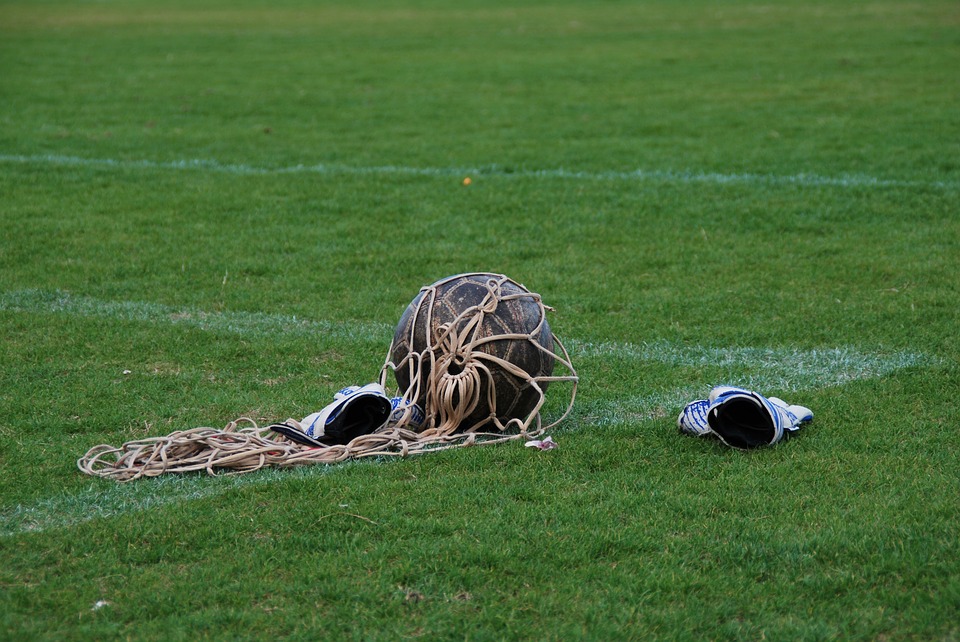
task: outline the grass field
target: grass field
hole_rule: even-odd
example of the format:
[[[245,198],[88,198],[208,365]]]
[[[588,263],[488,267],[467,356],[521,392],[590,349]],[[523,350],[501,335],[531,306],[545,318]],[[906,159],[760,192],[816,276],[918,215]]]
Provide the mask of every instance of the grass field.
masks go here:
[[[960,8],[954,0],[876,1],[503,2],[242,0],[0,1],[0,638],[14,640],[354,639],[359,640],[960,640],[960,342]],[[582,379],[572,415],[551,433],[561,447],[544,453],[513,443],[392,460],[268,470],[241,476],[170,476],[124,484],[83,476],[75,463],[87,449],[248,416],[266,422],[316,411],[342,386],[375,380],[400,314],[422,285],[464,271],[501,271],[540,293]],[[742,385],[813,408],[816,420],[794,440],[746,454],[678,434],[674,421],[681,407],[721,383]],[[549,394],[548,420],[566,400]]]

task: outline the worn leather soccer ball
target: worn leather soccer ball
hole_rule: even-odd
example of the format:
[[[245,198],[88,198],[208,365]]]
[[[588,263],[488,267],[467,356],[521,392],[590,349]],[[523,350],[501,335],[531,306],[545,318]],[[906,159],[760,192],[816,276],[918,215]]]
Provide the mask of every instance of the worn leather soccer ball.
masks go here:
[[[416,400],[424,408],[428,418],[441,412],[439,404],[452,406],[444,409],[447,415],[458,406],[476,405],[459,424],[457,431],[475,430],[490,424],[495,416],[502,425],[514,419],[525,422],[541,400],[548,382],[539,382],[539,390],[531,384],[534,378],[551,376],[555,363],[553,337],[539,296],[503,275],[488,273],[454,275],[424,288],[404,311],[396,329],[390,355],[400,392],[406,391],[419,374],[420,388]],[[472,377],[479,385],[463,387],[464,380]],[[472,399],[460,398],[466,389],[474,391]]]

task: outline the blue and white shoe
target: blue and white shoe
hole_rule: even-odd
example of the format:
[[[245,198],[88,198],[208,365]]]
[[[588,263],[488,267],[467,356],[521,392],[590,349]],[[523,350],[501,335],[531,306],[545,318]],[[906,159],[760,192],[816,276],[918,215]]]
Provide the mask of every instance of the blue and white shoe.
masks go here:
[[[741,388],[726,386],[717,386],[710,392],[707,418],[710,429],[727,445],[739,449],[748,449],[777,443],[783,439],[785,434],[794,432],[813,419],[813,412],[802,406],[792,406],[778,398],[767,398],[759,393]]]
[[[334,396],[334,401],[319,411],[308,415],[296,426],[292,426],[288,423],[273,425],[271,429],[282,434],[299,443],[315,446],[345,445],[358,436],[375,432],[387,424],[391,411],[391,402],[381,385],[376,382],[363,386],[351,386],[340,390]]]
[[[689,403],[683,408],[678,417],[677,424],[680,431],[685,434],[701,437],[702,436],[707,436],[712,434],[707,418],[707,414],[710,404],[709,400],[697,400]]]

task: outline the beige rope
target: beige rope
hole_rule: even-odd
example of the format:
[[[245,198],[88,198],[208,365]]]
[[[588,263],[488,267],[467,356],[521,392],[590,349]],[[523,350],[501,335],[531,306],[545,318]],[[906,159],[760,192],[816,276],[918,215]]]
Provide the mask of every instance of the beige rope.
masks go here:
[[[269,426],[260,428],[251,418],[241,418],[220,429],[203,427],[174,432],[166,436],[126,442],[119,448],[104,444],[93,447],[77,462],[79,469],[86,474],[124,481],[170,473],[205,471],[212,476],[224,471],[235,474],[251,472],[267,466],[289,467],[317,463],[334,464],[345,460],[374,456],[406,456],[412,453],[409,444],[418,441],[416,433],[398,428],[360,436],[346,445],[312,447],[300,445],[271,430]],[[241,428],[240,423],[250,424]]]
[[[579,381],[566,349],[556,336],[551,334],[555,348],[551,352],[535,341],[544,328],[546,308],[537,294],[503,295],[500,287],[510,279],[502,275],[457,275],[463,276],[496,276],[487,282],[488,292],[481,303],[463,310],[454,321],[444,326],[435,344],[429,336],[425,350],[410,353],[397,365],[390,360],[393,345],[381,370],[380,383],[386,388],[387,374],[403,367],[409,375],[409,389],[397,392],[406,402],[421,399],[421,366],[429,363],[430,375],[425,380],[426,424],[415,431],[409,410],[397,423],[392,423],[376,432],[360,436],[345,445],[314,447],[300,445],[246,417],[229,422],[223,429],[200,427],[156,437],[126,442],[120,448],[103,444],[93,447],[76,462],[81,472],[122,482],[164,474],[204,471],[211,475],[248,473],[268,466],[285,467],[312,464],[328,464],[374,456],[406,456],[480,444],[494,444],[508,441],[534,439],[565,419],[571,413]],[[483,338],[479,334],[484,315],[493,313],[499,303],[526,296],[537,302],[540,313],[539,323],[529,333],[497,335]],[[528,341],[549,354],[566,374],[533,376],[506,360],[479,350],[482,345],[495,340]],[[534,408],[526,417],[513,417],[504,422],[497,414],[493,367],[525,381],[539,397]],[[540,412],[545,400],[542,385],[563,381],[571,384],[570,400],[561,418],[543,427]],[[437,288],[447,280],[422,289],[427,315],[431,315]],[[471,426],[462,425],[482,402],[491,413]],[[449,366],[455,361],[459,367],[455,375]],[[480,393],[486,383],[487,396],[482,400]],[[427,317],[428,329],[433,318]],[[298,424],[291,419],[284,423]]]
[[[427,414],[427,424],[420,433],[421,437],[443,436],[454,440],[467,438],[456,436],[474,434],[501,441],[523,438],[532,439],[556,425],[568,416],[575,400],[578,379],[566,349],[557,337],[551,333],[555,349],[551,352],[535,339],[543,333],[546,322],[546,308],[538,294],[530,292],[504,275],[473,273],[454,276],[421,289],[421,301],[410,324],[409,344],[413,347],[415,330],[419,315],[426,314],[426,346],[419,352],[412,351],[398,363],[391,362],[392,345],[381,373],[380,383],[386,387],[387,372],[405,369],[410,381],[409,389],[397,393],[408,401],[424,398]],[[478,277],[484,280],[487,292],[482,301],[461,311],[452,321],[441,326],[436,342],[428,329],[433,327],[433,311],[438,289],[450,281],[463,277]],[[504,423],[497,415],[495,386],[491,367],[496,367],[525,382],[535,391],[539,398],[534,408],[526,417],[510,419]],[[531,375],[515,364],[480,350],[487,343],[504,340],[528,342],[539,350],[550,354],[566,375]],[[479,334],[485,315],[493,314],[500,304],[525,298],[536,304],[538,311],[537,324],[526,333],[500,334],[484,337]],[[546,400],[541,385],[549,382],[567,382],[572,384],[570,402],[562,416],[547,427],[541,425],[539,412]],[[472,426],[462,425],[481,402],[489,409],[489,415],[480,419]],[[429,370],[424,395],[420,392],[422,364],[428,364]],[[510,294],[503,293],[503,286],[509,283],[521,292]],[[493,424],[494,432],[478,433],[480,427]],[[485,381],[487,399],[479,398]],[[455,362],[459,367],[453,374],[449,366]]]

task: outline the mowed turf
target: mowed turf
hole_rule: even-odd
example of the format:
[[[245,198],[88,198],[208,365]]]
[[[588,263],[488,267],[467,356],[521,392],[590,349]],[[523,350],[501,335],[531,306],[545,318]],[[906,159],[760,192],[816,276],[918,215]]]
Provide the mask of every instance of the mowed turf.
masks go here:
[[[960,307],[960,12],[953,2],[442,3],[438,2],[161,2],[0,2],[0,637],[7,639],[649,639],[952,640],[960,636],[960,462],[957,312]],[[88,449],[246,417],[266,422],[316,411],[342,386],[375,380],[399,315],[421,286],[456,272],[501,271],[541,294],[582,380],[572,416],[552,432],[560,448],[543,453],[516,443],[393,459],[228,476],[173,476],[120,484],[83,476],[74,463]],[[745,385],[813,408],[816,419],[796,439],[745,454],[676,432],[679,407],[720,383]],[[550,388],[547,419],[562,412],[568,389]]]

